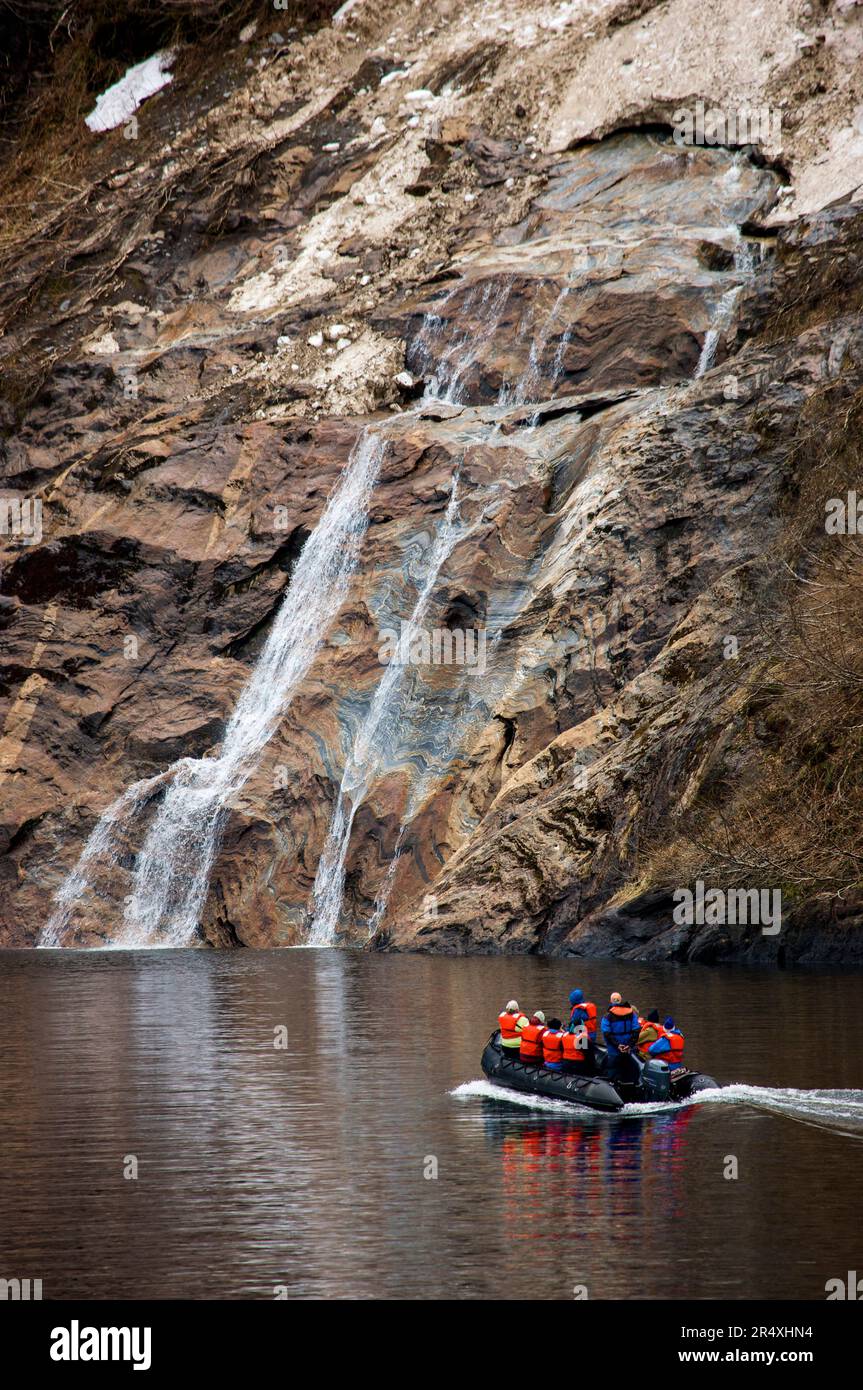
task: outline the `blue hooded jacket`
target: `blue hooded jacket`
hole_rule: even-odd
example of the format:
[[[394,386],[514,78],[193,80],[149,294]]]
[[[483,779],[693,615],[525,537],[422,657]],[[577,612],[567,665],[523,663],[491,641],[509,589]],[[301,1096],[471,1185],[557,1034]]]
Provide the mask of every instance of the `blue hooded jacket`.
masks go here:
[[[648,1049],[648,1055],[654,1057],[662,1059],[672,1052],[672,1048],[667,1036],[664,1036],[657,1039]],[[681,1031],[674,1023],[673,1019],[669,1017],[665,1021],[665,1026],[667,1031],[682,1036]]]
[[[638,1015],[634,1009],[627,1015],[615,1015],[609,1011],[601,1020],[601,1028],[607,1048],[610,1053],[616,1053],[621,1045],[633,1047],[636,1043],[640,1030]],[[629,1007],[625,1003],[619,1007]]]

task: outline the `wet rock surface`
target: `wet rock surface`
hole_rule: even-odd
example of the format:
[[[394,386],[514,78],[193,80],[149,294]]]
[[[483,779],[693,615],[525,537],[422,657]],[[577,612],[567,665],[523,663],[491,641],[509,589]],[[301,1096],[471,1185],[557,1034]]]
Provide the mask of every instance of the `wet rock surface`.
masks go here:
[[[177,81],[142,108],[135,150],[120,132],[93,138],[88,195],[64,214],[61,248],[36,236],[16,262],[5,299],[3,496],[40,501],[42,536],[0,535],[0,941],[32,944],[99,817],[132,783],[218,751],[228,719],[263,647],[297,563],[365,427],[387,436],[358,569],[340,611],[257,765],[227,807],[200,932],[211,945],[294,945],[306,940],[315,911],[315,881],[339,791],[383,676],[382,636],[408,620],[428,575],[457,481],[457,526],[423,613],[424,632],[482,634],[482,660],[409,664],[388,714],[386,742],[360,762],[337,939],[395,949],[507,951],[808,962],[850,959],[853,912],[801,902],[782,936],[672,924],[673,879],[644,883],[649,854],[724,766],[734,768],[761,655],[755,642],[764,559],[781,542],[800,417],[827,392],[837,409],[863,387],[859,207],[851,201],[792,220],[783,174],[752,149],[680,147],[666,131],[615,118],[612,92],[585,144],[552,139],[574,100],[561,75],[593,42],[567,6],[516,16],[504,33],[487,6],[418,19],[412,8],[363,5],[338,26],[273,46],[262,31],[222,95]],[[117,940],[140,846],[140,826],[95,874],[66,944]],[[606,4],[598,22],[603,53],[641,23]],[[558,75],[518,90],[519,64],[552,62]],[[739,660],[724,659],[727,637],[739,640]]]

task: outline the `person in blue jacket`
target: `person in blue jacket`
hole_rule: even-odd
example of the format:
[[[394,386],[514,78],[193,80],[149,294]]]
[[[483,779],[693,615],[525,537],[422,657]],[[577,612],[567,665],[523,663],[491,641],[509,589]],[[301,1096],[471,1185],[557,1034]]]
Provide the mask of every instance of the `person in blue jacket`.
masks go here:
[[[648,1048],[648,1055],[663,1060],[673,1069],[683,1064],[684,1037],[680,1029],[676,1025],[673,1017],[666,1017],[663,1026],[663,1034]]]
[[[583,991],[579,988],[574,988],[569,995],[569,1002],[571,1007],[570,1016],[570,1024],[585,1023],[588,1027],[588,1031],[595,1033],[596,1021],[596,1006],[589,1001],[585,1001]]]
[[[587,1056],[585,1060],[592,1075],[596,1070],[596,1048],[595,1044],[597,1025],[597,1011],[595,1003],[585,999],[583,991],[579,988],[574,988],[569,995],[569,1001],[571,1008],[568,1032],[575,1033],[582,1025],[586,1028],[587,1038]]]
[[[610,995],[610,1007],[601,1021],[601,1029],[607,1050],[608,1060],[608,1074],[610,1079],[627,1081],[636,1079],[637,1068],[631,1055],[635,1050],[640,1029],[638,1013],[628,1002],[622,1001],[620,993],[615,992]]]

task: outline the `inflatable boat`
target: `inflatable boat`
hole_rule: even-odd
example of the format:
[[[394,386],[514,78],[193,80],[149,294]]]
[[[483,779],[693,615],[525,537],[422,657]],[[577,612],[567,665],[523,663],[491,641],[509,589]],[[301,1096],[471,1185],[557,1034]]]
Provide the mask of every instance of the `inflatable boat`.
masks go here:
[[[607,1061],[604,1049],[596,1048],[597,1074],[583,1076],[553,1071],[543,1066],[524,1062],[501,1047],[499,1031],[494,1031],[486,1046],[480,1063],[487,1078],[496,1084],[520,1092],[568,1102],[600,1111],[619,1112],[628,1103],[639,1101],[685,1101],[698,1092],[716,1088],[719,1084],[709,1076],[680,1067],[673,1070],[660,1059],[641,1060],[632,1055],[633,1067],[639,1074],[630,1081],[611,1081],[602,1074]]]

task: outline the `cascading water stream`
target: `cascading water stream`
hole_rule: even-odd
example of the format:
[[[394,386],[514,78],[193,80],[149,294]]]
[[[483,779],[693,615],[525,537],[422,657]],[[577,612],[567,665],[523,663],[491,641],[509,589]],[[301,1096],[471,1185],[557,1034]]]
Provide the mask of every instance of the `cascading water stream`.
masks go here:
[[[738,284],[725,292],[719,300],[714,320],[706,333],[694,377],[696,381],[712,368],[721,336],[732,322],[735,307],[743,288],[743,284]],[[735,270],[745,275],[751,274],[757,264],[758,252],[752,243],[740,240],[735,250],[734,257]]]
[[[219,756],[181,760],[158,777],[137,783],[108,808],[93,831],[76,866],[59,891],[54,912],[39,943],[45,946],[60,944],[75,905],[93,885],[94,871],[107,854],[116,860],[116,843],[163,783],[168,789],[155,811],[136,865],[133,891],[127,902],[122,936],[116,945],[187,944],[197,926],[219,842],[226,804],[248,778],[337,615],[358,562],[370,504],[386,446],[384,435],[367,430],[360,438],[318,524],[301,553],[265,646],[228,722]]]
[[[473,285],[468,291],[461,306],[462,317],[466,317],[475,310],[481,326],[479,334],[471,334],[459,328],[436,359],[435,350],[448,322],[444,314],[427,314],[413,348],[412,358],[417,373],[427,379],[426,398],[453,404],[464,404],[465,379],[469,370],[499,327],[512,287],[512,276],[497,283],[491,280]],[[461,287],[456,287],[446,298],[443,308],[458,297]]]
[[[356,567],[387,439],[381,432],[368,430],[359,439],[339,483],[299,559],[265,646],[228,722],[218,756],[182,759],[157,776],[134,783],[104,812],[55,898],[55,909],[39,941],[42,946],[60,946],[76,908],[98,890],[98,877],[116,867],[134,832],[150,819],[135,865],[132,893],[126,899],[123,928],[113,945],[186,945],[194,936],[205,900],[229,803],[250,776],[337,615]],[[314,914],[308,945],[328,944],[334,939],[341,909],[347,853],[356,812],[393,748],[400,719],[414,695],[418,677],[413,666],[394,660],[387,666],[347,761],[314,886]],[[463,307],[475,306],[482,326],[479,333],[456,332],[435,363],[433,351],[447,320],[429,315],[416,343],[421,364],[435,368],[426,397],[463,405],[467,373],[501,322],[513,282],[509,279],[472,287]],[[402,636],[409,642],[420,630],[441,569],[464,532],[458,517],[458,475],[456,471],[443,524],[431,548],[426,574]],[[511,394],[502,388],[500,403],[523,404],[540,388],[542,352],[569,292],[564,288],[531,348],[526,369]],[[565,343],[564,337],[555,359],[556,368]]]
[[[417,678],[417,669],[401,659],[393,659],[385,668],[368,712],[356,736],[345,766],[325,846],[319,862],[313,893],[314,916],[306,943],[313,946],[330,945],[335,938],[342,904],[346,861],[355,816],[370,786],[387,760],[395,744],[405,704],[410,701]],[[442,526],[432,547],[425,579],[419,591],[410,619],[401,631],[400,646],[409,651],[411,643],[422,633],[422,624],[442,567],[462,534],[458,519],[458,475],[457,471],[453,477],[449,501]]]
[[[395,754],[399,728],[419,685],[415,669],[403,662],[388,664],[367,714],[355,738],[345,766],[323,853],[319,861],[313,893],[313,917],[306,945],[327,946],[335,942],[343,903],[346,863],[355,817],[370,787]],[[465,309],[478,302],[484,328],[470,340],[461,332],[445,347],[436,364],[432,357],[433,344],[441,337],[445,320],[443,316],[428,317],[418,338],[418,359],[430,376],[428,397],[462,405],[467,372],[500,322],[510,291],[510,280],[493,290],[487,284],[481,292],[475,285],[466,297]],[[420,588],[410,620],[403,627],[401,640],[406,647],[418,636],[440,571],[461,536],[457,521],[458,472],[455,473],[444,523],[432,548],[424,583]],[[539,332],[532,336],[527,364],[514,388],[501,387],[499,406],[516,406],[535,400],[541,386],[543,353],[571,290],[564,286]],[[378,893],[368,932],[373,935],[384,914],[395,876],[404,832],[403,820],[393,857]],[[554,370],[558,376],[569,328],[555,353]],[[459,349],[462,353],[455,371],[450,370]]]
[[[712,368],[721,335],[730,324],[733,316],[734,308],[741,292],[742,286],[737,285],[724,293],[719,302],[714,321],[705,336],[694,377],[696,381]]]
[[[75,907],[85,894],[95,890],[94,877],[105,863],[116,864],[119,856],[119,844],[124,831],[141,815],[152,798],[170,776],[172,768],[154,777],[134,783],[104,812],[91,833],[75,866],[64,880],[54,899],[54,910],[37,943],[41,947],[60,947]]]
[[[562,288],[540,331],[532,336],[527,366],[513,389],[502,387],[498,404],[506,408],[517,407],[526,404],[538,403],[543,380],[543,359],[546,347],[565,307],[571,291],[571,285]],[[553,361],[547,390],[548,398],[552,397],[563,367],[563,356],[571,335],[572,326],[571,322],[561,336]],[[538,420],[534,415],[528,427],[533,428]]]

